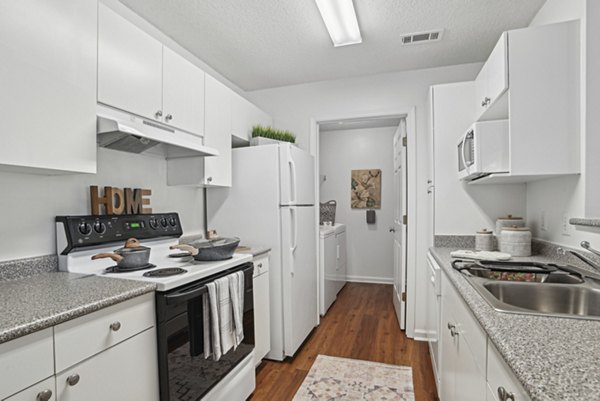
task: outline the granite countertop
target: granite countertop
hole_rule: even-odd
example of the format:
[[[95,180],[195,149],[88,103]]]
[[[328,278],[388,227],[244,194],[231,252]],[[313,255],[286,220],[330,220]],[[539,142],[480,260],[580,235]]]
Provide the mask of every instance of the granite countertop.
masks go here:
[[[266,246],[254,245],[242,244],[236,249],[236,253],[246,254],[250,254],[254,257],[267,253],[271,251],[271,248]]]
[[[600,321],[511,314],[497,312],[485,301],[460,273],[452,269],[450,252],[457,249],[434,247],[430,251],[459,292],[506,362],[530,396],[533,401],[585,401],[600,400],[600,364],[597,359],[600,354]],[[515,258],[515,259],[548,262],[553,261],[546,257]]]
[[[0,282],[0,303],[2,307],[0,315],[0,343],[2,343],[95,311],[144,294],[155,290],[155,284],[130,280],[115,279],[97,276],[57,272],[36,275],[26,278],[16,280]]]

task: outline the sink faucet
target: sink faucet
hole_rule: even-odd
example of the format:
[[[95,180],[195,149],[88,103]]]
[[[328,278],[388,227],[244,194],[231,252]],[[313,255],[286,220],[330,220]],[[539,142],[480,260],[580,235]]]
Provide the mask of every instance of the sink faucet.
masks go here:
[[[582,254],[573,250],[566,250],[563,248],[558,248],[557,251],[560,255],[564,255],[568,252],[582,261],[591,267],[600,272],[600,265],[590,259]],[[598,256],[600,256],[600,252],[593,248],[591,246],[588,241],[581,241],[580,246]]]

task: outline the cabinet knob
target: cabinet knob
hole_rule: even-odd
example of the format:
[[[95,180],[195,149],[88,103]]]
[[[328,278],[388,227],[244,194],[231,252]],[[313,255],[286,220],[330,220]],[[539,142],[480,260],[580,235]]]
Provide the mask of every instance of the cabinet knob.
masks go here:
[[[261,263],[260,262],[257,266],[258,268],[262,268],[263,264]]]
[[[488,106],[491,102],[491,98],[487,97],[485,97],[481,104],[482,106],[483,107]]]
[[[74,386],[79,383],[80,379],[80,377],[78,374],[74,374],[67,377],[66,381],[68,385],[73,386]]]
[[[161,117],[162,117],[163,113],[161,110],[159,110],[155,112],[155,118],[158,119]]]
[[[212,177],[208,177],[206,180],[208,183],[212,182],[213,178]]]
[[[115,332],[119,331],[121,327],[121,323],[117,321],[118,322],[115,322],[110,325],[110,329]]]
[[[51,398],[53,394],[52,390],[46,389],[37,394],[36,399],[36,401],[49,401]]]
[[[173,119],[173,115],[172,114],[168,114],[165,118],[166,121],[168,122],[172,120]]]
[[[509,393],[504,387],[500,386],[497,391],[500,401],[515,401],[515,398],[513,393]]]

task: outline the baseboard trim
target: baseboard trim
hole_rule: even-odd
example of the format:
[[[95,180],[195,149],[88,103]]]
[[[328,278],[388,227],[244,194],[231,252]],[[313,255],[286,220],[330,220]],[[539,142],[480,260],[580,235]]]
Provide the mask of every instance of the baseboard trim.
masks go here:
[[[345,279],[349,282],[365,283],[382,284],[393,284],[393,278],[369,277],[371,276],[352,276],[348,275]]]
[[[427,330],[421,329],[415,329],[414,331],[414,335],[413,339],[417,341],[426,341],[426,343],[429,339],[428,338]]]

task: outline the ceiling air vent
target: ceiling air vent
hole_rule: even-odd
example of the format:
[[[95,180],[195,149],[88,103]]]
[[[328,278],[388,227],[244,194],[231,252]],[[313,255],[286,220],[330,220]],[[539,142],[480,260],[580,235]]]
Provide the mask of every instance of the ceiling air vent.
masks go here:
[[[443,30],[435,30],[437,31],[415,33],[404,35],[402,37],[402,44],[405,45],[419,44],[422,43],[433,42],[441,40],[443,32]]]

